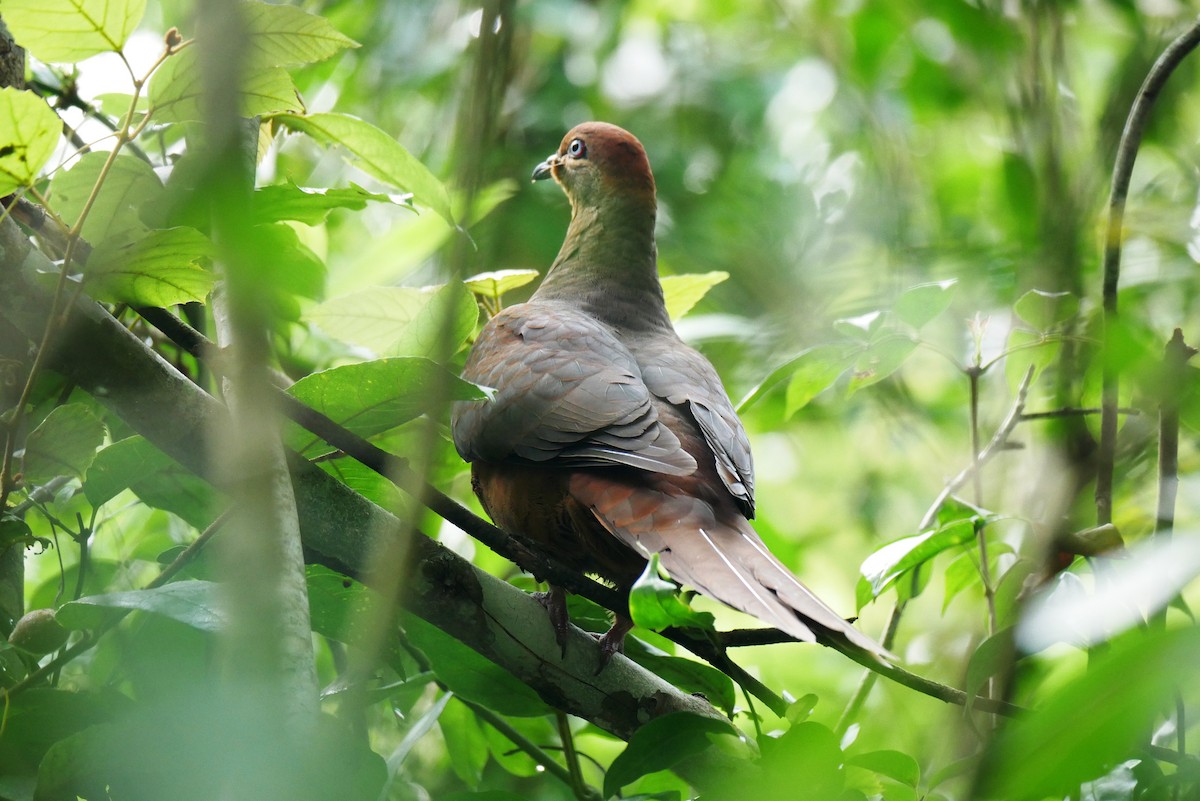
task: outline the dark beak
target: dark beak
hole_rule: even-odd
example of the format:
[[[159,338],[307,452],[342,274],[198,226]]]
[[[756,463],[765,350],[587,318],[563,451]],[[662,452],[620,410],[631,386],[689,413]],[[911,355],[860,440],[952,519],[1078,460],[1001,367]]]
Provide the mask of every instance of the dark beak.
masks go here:
[[[553,167],[557,165],[559,161],[557,154],[553,154],[534,168],[531,179],[533,181],[543,180],[552,177]]]

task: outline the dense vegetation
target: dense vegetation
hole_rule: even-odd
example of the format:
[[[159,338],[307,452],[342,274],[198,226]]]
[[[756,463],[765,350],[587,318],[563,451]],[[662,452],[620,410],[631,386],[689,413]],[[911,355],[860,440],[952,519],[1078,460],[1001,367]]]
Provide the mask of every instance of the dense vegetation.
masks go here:
[[[323,0],[293,6],[220,0],[0,0],[0,16],[20,49],[0,54],[0,635],[0,799],[280,798],[505,799],[628,798],[1159,799],[1195,797],[1199,637],[1190,609],[1200,568],[1200,396],[1189,360],[1200,323],[1200,192],[1196,25],[1175,3],[1127,0],[817,0],[591,3],[574,0],[400,3]],[[590,118],[622,124],[645,143],[659,188],[659,263],[677,329],[715,362],[749,429],[756,456],[759,533],[799,577],[899,656],[896,668],[746,630],[754,622],[647,574],[634,592],[630,653],[600,672],[584,634],[558,654],[530,574],[571,585],[575,623],[599,631],[620,596],[541,558],[475,518],[467,470],[446,437],[450,402],[482,392],[455,377],[485,316],[527,296],[556,253],[570,212],[556,187],[526,180],[570,126]]]

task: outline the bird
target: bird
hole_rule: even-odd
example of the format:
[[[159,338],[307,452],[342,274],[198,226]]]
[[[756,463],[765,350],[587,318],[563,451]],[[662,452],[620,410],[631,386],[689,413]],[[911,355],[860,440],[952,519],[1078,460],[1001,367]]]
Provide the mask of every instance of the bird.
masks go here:
[[[753,458],[747,434],[712,363],[678,337],[667,312],[657,269],[655,180],[643,145],[632,133],[606,122],[586,122],[569,130],[554,153],[534,168],[532,181],[553,179],[568,197],[572,214],[562,247],[530,300],[502,309],[484,325],[467,356],[462,378],[492,390],[488,399],[456,402],[451,413],[451,433],[456,450],[471,466],[471,485],[485,512],[503,530],[523,536],[575,571],[593,574],[627,591],[655,553],[670,579],[754,617],[800,641],[815,642],[818,632],[852,644],[883,660],[888,653],[812,593],[768,549],[751,524],[755,509]],[[568,620],[565,591],[553,585],[544,597],[559,644],[565,648]],[[617,612],[611,629],[600,638],[603,664],[620,651],[633,624],[628,616]]]

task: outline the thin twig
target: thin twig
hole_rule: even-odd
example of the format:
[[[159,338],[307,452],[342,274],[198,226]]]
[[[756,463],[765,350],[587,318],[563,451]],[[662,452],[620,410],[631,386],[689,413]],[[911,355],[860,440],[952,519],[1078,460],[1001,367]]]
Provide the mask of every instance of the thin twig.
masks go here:
[[[1118,318],[1118,292],[1124,213],[1134,165],[1149,115],[1157,98],[1170,76],[1182,61],[1200,42],[1200,18],[1182,34],[1169,44],[1152,67],[1137,94],[1128,116],[1119,144],[1112,179],[1103,258],[1103,299],[1105,352],[1110,351],[1111,339]],[[1104,358],[1102,362],[1102,409],[1095,498],[1098,526],[1112,521],[1113,476],[1115,464],[1119,378],[1114,359]]]
[[[1100,414],[1103,410],[1099,407],[1065,407],[1057,409],[1039,412],[1028,412],[1021,415],[1022,421],[1088,416]],[[1132,407],[1119,407],[1117,410],[1118,414],[1130,416],[1140,416],[1142,410]]]

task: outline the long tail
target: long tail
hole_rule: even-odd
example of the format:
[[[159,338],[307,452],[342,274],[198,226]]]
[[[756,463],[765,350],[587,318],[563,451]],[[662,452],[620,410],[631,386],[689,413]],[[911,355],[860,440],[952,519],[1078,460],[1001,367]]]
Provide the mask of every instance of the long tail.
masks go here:
[[[855,629],[806,587],[768,550],[749,522],[730,503],[722,515],[704,500],[608,479],[597,473],[578,473],[571,479],[570,492],[579,502],[591,510],[601,525],[626,545],[648,558],[656,552],[670,577],[803,641],[815,642],[814,627],[842,637],[886,662],[895,659],[883,647]]]

